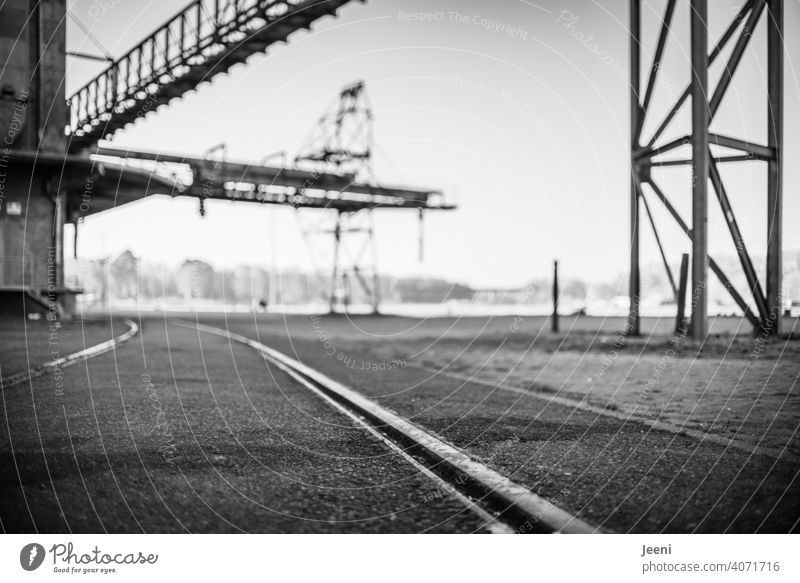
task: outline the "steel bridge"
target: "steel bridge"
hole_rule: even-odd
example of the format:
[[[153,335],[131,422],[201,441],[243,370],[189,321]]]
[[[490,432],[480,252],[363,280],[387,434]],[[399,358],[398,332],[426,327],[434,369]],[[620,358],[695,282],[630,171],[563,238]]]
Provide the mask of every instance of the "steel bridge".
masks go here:
[[[160,106],[166,104],[234,66],[277,43],[286,41],[295,32],[306,29],[325,15],[333,15],[350,0],[194,0],[108,67],[69,98],[69,149],[74,151],[89,147],[100,139],[108,138],[118,130],[153,112]]]

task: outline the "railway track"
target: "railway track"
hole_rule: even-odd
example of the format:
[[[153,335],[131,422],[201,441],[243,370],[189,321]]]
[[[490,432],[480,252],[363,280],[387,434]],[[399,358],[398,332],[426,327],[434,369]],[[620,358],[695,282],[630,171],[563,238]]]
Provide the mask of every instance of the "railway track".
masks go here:
[[[284,354],[257,341],[224,329],[198,323],[178,320],[173,322],[179,326],[226,338],[231,342],[241,343],[259,352],[267,362],[283,371],[300,385],[313,393],[374,436],[436,484],[436,490],[449,493],[480,518],[489,532],[498,533],[594,533],[602,531],[587,523],[477,461],[445,441],[365,397],[352,389]]]

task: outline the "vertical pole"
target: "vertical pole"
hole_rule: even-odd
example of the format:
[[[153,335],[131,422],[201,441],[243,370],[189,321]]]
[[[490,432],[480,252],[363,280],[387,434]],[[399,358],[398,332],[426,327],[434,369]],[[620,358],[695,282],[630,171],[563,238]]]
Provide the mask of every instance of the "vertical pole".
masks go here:
[[[342,285],[343,307],[343,311],[345,314],[349,313],[350,299],[350,280],[347,272],[342,274]]]
[[[164,66],[165,70],[169,71],[170,67],[170,49],[171,39],[170,28],[170,24],[168,24],[165,29],[164,38],[165,36],[164,51]]]
[[[554,260],[553,283],[552,291],[553,297],[553,311],[551,321],[551,330],[555,333],[559,332],[559,322],[558,307],[559,293],[558,270],[558,260]]]
[[[768,0],[767,12],[768,126],[768,145],[774,149],[775,155],[768,163],[767,222],[767,254],[766,291],[767,317],[774,320],[769,327],[769,332],[776,335],[780,334],[782,266],[782,185],[783,109],[783,68],[784,63],[783,48],[783,31],[784,27],[783,0]]]
[[[374,219],[371,208],[368,212],[369,214],[369,243],[371,247],[372,257],[373,279],[372,293],[373,305],[372,304],[373,313],[377,315],[379,312],[381,299],[380,278],[378,271],[377,250],[375,235],[375,230]]]
[[[679,282],[677,302],[677,310],[674,335],[677,337],[685,334],[686,323],[685,312],[685,304],[688,275],[689,255],[684,253],[681,260],[679,278]]]
[[[640,91],[641,25],[641,0],[629,0],[630,70],[630,103],[631,117],[630,121],[631,141],[631,169],[630,214],[631,223],[630,228],[630,258],[628,334],[633,335],[640,335],[640,318],[639,314],[640,294],[639,249],[640,238],[638,173],[634,159],[639,141],[638,131],[641,113],[641,108],[639,95]]]
[[[45,72],[45,67],[39,63],[35,70],[35,93],[37,96],[36,103],[34,127],[36,128],[36,135],[40,140],[43,135],[44,106],[48,102],[44,95],[43,79]],[[36,2],[34,10],[36,11],[35,19],[36,41],[36,56],[40,63],[41,63],[44,55],[45,48],[42,30],[43,16],[40,4]]]
[[[84,91],[81,91],[78,96],[78,120],[84,120],[88,119],[89,105],[89,101],[91,97],[89,87],[87,87],[85,91],[85,113],[83,113],[80,105],[83,100]],[[94,88],[95,106],[94,113],[99,116],[101,109],[101,97],[100,81],[98,77],[91,83]]]
[[[692,215],[692,317],[691,328],[692,338],[703,340],[707,331],[707,283],[708,265],[707,242],[707,203],[709,167],[709,142],[708,129],[710,117],[708,98],[708,31],[707,26],[708,0],[691,0],[691,54],[692,76],[691,83],[692,105],[692,168],[693,172]]]
[[[196,11],[196,47],[195,52],[200,55],[200,48],[202,37],[202,8],[203,10],[202,2],[198,1],[196,5],[197,6]]]
[[[54,276],[51,282],[48,276],[48,284],[52,284],[58,287],[62,287],[64,282],[64,227],[66,212],[66,194],[60,190],[55,197],[53,244],[55,257]]]
[[[418,261],[421,263],[424,259],[424,212],[422,208],[418,208],[418,222],[419,226],[418,239]]]
[[[135,85],[135,89],[138,90],[142,85],[142,63],[144,56],[144,44],[140,45],[138,50],[137,67],[137,75]]]
[[[333,266],[330,299],[330,312],[334,314],[336,300],[339,276],[339,256],[341,236],[341,212],[337,211],[335,227],[334,228],[334,251]]]
[[[106,112],[111,112],[113,107],[114,94],[116,83],[116,65],[112,65],[109,71],[105,76],[106,80],[106,98],[107,96]]]
[[[180,41],[179,52],[180,50],[179,64],[184,64],[183,62],[185,51],[186,24],[186,16],[187,12],[186,11],[181,15],[180,28]]]
[[[264,205],[269,208],[270,220],[270,253],[271,257],[270,261],[269,294],[269,306],[275,306],[279,303],[278,288],[278,270],[276,257],[277,247],[276,218],[276,208],[272,205]]]
[[[123,95],[128,96],[131,92],[131,78],[130,80],[132,58],[132,54],[125,59],[125,75],[124,84]]]

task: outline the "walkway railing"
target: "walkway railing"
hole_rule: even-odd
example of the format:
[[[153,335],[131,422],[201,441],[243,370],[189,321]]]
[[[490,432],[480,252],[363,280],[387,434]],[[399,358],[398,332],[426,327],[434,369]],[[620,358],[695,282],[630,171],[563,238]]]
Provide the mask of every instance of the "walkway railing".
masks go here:
[[[262,51],[270,44],[285,40],[293,31],[310,27],[311,22],[326,14],[332,14],[348,0],[195,0],[89,82],[68,99],[69,117],[67,132],[71,137],[72,149],[86,147],[141,117],[173,98],[178,97],[236,63],[244,62],[251,54]]]

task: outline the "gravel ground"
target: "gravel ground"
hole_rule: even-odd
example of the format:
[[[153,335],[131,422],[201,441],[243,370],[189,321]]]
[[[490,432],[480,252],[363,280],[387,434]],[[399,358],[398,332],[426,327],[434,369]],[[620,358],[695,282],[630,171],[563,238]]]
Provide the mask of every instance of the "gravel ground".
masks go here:
[[[496,469],[592,523],[623,532],[784,532],[797,530],[800,513],[800,488],[797,464],[790,460],[756,456],[669,432],[656,431],[640,423],[614,419],[536,398],[432,373],[416,366],[421,358],[434,357],[433,365],[444,367],[435,350],[439,343],[447,347],[449,359],[455,350],[449,343],[461,345],[454,362],[483,370],[499,354],[502,359],[532,340],[523,327],[510,332],[511,319],[478,319],[423,322],[396,318],[287,317],[238,315],[225,318],[206,316],[202,320],[256,338],[347,384],[459,446]],[[760,376],[759,383],[788,402],[789,413],[775,417],[774,399],[758,412],[772,413],[782,432],[765,432],[775,444],[782,440],[795,452],[796,406],[793,400],[798,363],[796,343],[787,344],[780,362],[787,367],[778,377]],[[701,384],[711,368],[686,368],[685,358],[719,363],[727,352],[719,347],[719,340],[738,349],[736,362],[747,361],[748,336],[734,336],[729,329],[704,346],[681,345],[671,368]],[[597,344],[586,344],[585,332],[575,336],[547,337],[541,344],[541,354],[560,355],[580,361],[581,355],[602,356],[616,337],[597,334]],[[662,358],[660,354],[669,338],[662,335],[627,343],[619,352],[634,359]],[[733,389],[735,407],[754,399],[742,386]],[[759,365],[776,360],[776,344],[763,349]],[[696,418],[710,428],[718,424],[701,409]],[[662,371],[659,384],[674,392],[669,373]],[[685,414],[688,400],[674,399],[677,413]],[[496,373],[509,372],[507,360],[497,363]],[[717,381],[722,389],[736,370]],[[527,317],[522,325],[535,328],[538,323]],[[764,371],[751,365],[754,379]],[[711,413],[720,411],[718,402],[709,406]],[[696,391],[686,384],[680,392]],[[642,366],[647,369],[653,362],[646,359]],[[640,375],[630,385],[644,382]],[[727,356],[723,368],[730,367]]]
[[[6,377],[78,351],[110,339],[127,331],[128,327],[121,318],[116,317],[112,319],[78,318],[67,321],[50,322],[46,320],[31,320],[5,317],[0,319],[0,377]]]
[[[311,317],[295,316],[284,320],[275,316],[272,321],[291,339],[317,341],[317,350],[332,352],[340,364],[356,362],[356,366],[401,364],[469,378],[495,386],[507,387],[578,400],[629,416],[647,419],[736,441],[746,447],[762,446],[800,456],[800,382],[800,340],[777,339],[769,343],[751,334],[749,324],[735,317],[712,320],[710,337],[704,342],[670,334],[674,323],[668,319],[644,319],[642,338],[621,335],[624,319],[562,318],[562,334],[551,334],[547,318],[475,318],[418,320],[394,318],[328,317],[312,321]],[[800,320],[784,318],[784,332],[800,333]],[[238,314],[230,322],[251,324],[253,319]],[[327,348],[318,339],[330,337]]]
[[[4,413],[0,421],[0,453],[4,470],[0,478],[0,527],[10,532],[482,532],[482,521],[360,427],[269,365],[253,350],[216,337],[176,327],[167,328],[157,318],[144,322],[143,334],[111,352],[64,371],[64,392],[57,391],[52,376],[47,374],[1,393]]]
[[[657,339],[648,343],[627,341],[622,347],[618,338],[603,337],[603,341],[579,345],[575,338],[564,339],[562,348],[547,346],[554,341],[522,343],[516,339],[486,338],[473,341],[467,348],[461,340],[444,339],[422,349],[419,341],[398,341],[389,346],[369,346],[373,360],[398,358],[433,371],[455,374],[499,386],[516,388],[583,401],[624,414],[665,423],[677,429],[690,429],[734,440],[749,447],[762,446],[776,450],[786,449],[795,456],[800,456],[800,441],[796,435],[800,421],[800,342],[780,340],[765,347],[755,344],[753,339],[731,338],[700,346]]]

